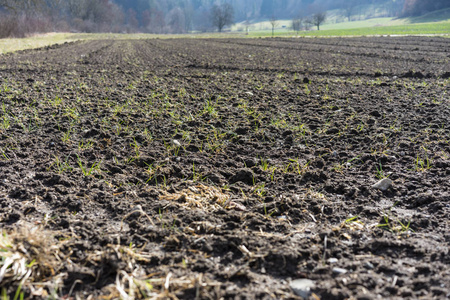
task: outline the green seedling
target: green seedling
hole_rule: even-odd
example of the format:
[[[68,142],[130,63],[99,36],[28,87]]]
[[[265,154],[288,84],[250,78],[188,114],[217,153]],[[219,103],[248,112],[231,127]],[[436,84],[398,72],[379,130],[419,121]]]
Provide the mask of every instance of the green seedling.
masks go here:
[[[61,138],[64,143],[66,143],[70,140],[70,136],[72,129],[73,128],[69,128],[65,133],[64,131],[62,138]]]
[[[60,96],[54,96],[56,97],[52,100],[48,99],[50,100],[48,100],[51,105],[56,108],[57,107],[62,103],[62,98],[58,97]]]
[[[376,226],[378,227],[389,231],[393,233],[404,233],[410,231],[414,232],[410,227],[411,223],[410,219],[406,225],[397,218],[393,216],[392,210],[395,206],[397,203],[394,204],[394,205],[389,208],[388,212],[383,214],[382,219],[378,225]]]
[[[77,154],[78,161],[77,159],[77,163],[84,176],[90,176],[94,174],[95,172],[100,173],[101,173],[100,164],[102,162],[95,162],[89,167],[84,165],[80,157]]]
[[[87,140],[89,141],[80,141],[78,145],[78,150],[81,151],[86,150],[92,148],[93,148],[94,144],[92,140]]]
[[[287,173],[294,173],[300,175],[301,175],[307,170],[310,163],[310,162],[305,163],[307,164],[303,164],[301,163],[299,158],[295,159],[289,159],[290,163],[287,164],[285,168],[284,166],[284,172]]]
[[[384,178],[387,178],[391,175],[386,175],[383,170],[381,162],[379,162],[379,166],[380,167],[376,166],[377,171],[376,172],[376,178],[380,179],[380,180]]]
[[[420,158],[418,154],[417,157],[414,163],[414,167],[416,171],[421,172],[423,172],[430,169],[432,161],[431,161],[426,154],[425,158]]]
[[[131,145],[130,146],[134,148],[135,156],[135,158],[139,158],[140,156],[140,146],[137,142],[135,138],[133,138],[133,142],[129,144]]]
[[[203,110],[201,114],[201,115],[206,114],[212,117],[212,118],[216,118],[218,117],[218,113],[214,105],[211,100],[207,100],[204,105]]]
[[[73,169],[70,165],[69,163],[69,159],[67,156],[66,159],[64,161],[60,160],[61,159],[56,156],[53,157],[55,157],[55,161],[50,165],[49,169],[54,166],[56,167],[56,171],[60,174],[66,172],[66,171],[70,171]]]
[[[266,203],[264,201],[263,206],[264,211],[264,215],[266,218],[270,218],[276,211],[276,209],[275,209],[270,212],[268,211]]]
[[[349,218],[344,221],[345,225],[346,224],[354,222],[357,222],[359,217],[358,216],[354,216],[354,217]]]
[[[4,159],[9,160],[10,159],[8,155],[3,151],[4,150],[0,148],[1,155],[2,155]]]
[[[261,167],[260,165],[261,170],[265,171],[269,170],[269,164],[267,160],[262,158],[260,159],[261,163]]]
[[[265,183],[263,183],[259,185],[254,187],[253,189],[253,193],[257,195],[258,197],[263,198],[267,193],[267,191],[265,189]]]
[[[309,95],[311,92],[308,86],[308,84],[304,84],[304,91],[306,95]]]
[[[297,132],[301,137],[305,137],[306,133],[307,133],[306,124],[302,123],[303,124],[298,125],[293,128],[293,131]]]

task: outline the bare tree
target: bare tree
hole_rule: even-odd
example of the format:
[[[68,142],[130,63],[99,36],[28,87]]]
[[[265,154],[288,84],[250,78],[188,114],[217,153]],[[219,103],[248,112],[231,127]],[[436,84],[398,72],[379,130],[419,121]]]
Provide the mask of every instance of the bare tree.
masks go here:
[[[166,17],[166,24],[169,26],[168,31],[171,33],[183,33],[185,29],[185,17],[184,13],[181,8],[178,7],[171,10]]]
[[[139,25],[139,22],[137,18],[137,14],[135,10],[131,8],[129,8],[127,12],[126,17],[128,27],[128,31],[131,32],[135,32],[137,29]]]
[[[317,12],[319,13],[315,13],[312,17],[312,24],[316,26],[317,26],[317,30],[320,30],[320,25],[324,23],[326,19],[326,12]]]
[[[246,34],[247,36],[249,32],[249,28],[251,24],[249,20],[248,19],[243,23],[244,25]]]
[[[279,23],[277,19],[273,14],[272,16],[269,22],[270,22],[270,23],[272,27],[272,37],[274,37],[274,28],[279,25]]]
[[[313,23],[311,18],[306,18],[303,23],[304,27],[305,30],[307,31],[311,30],[312,24]]]
[[[88,14],[87,8],[88,4],[86,0],[67,0],[67,3],[66,3],[68,10],[69,13],[73,18],[86,19]]]
[[[293,17],[292,24],[292,28],[297,34],[298,35],[300,30],[301,30],[303,20],[299,17],[295,17],[294,19]]]
[[[16,13],[21,12],[25,12],[43,9],[47,4],[45,0],[0,0],[0,7],[13,12]],[[54,1],[49,1],[52,2]]]
[[[212,22],[213,26],[217,28],[219,32],[222,32],[222,30],[225,26],[233,24],[234,20],[234,10],[230,3],[224,3],[226,4],[219,5],[215,4],[212,9],[211,14]]]

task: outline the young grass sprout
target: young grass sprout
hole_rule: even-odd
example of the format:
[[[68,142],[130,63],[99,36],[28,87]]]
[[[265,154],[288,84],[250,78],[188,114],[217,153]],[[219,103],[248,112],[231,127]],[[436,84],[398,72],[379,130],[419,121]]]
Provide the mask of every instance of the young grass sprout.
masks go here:
[[[96,173],[101,173],[100,164],[102,162],[94,162],[89,168],[89,165],[85,165],[77,153],[77,159],[78,157],[77,163],[84,176],[93,176],[95,172]]]
[[[389,208],[388,212],[383,213],[382,219],[381,220],[377,227],[382,228],[389,231],[393,233],[401,234],[402,233],[406,233],[410,231],[414,231],[410,228],[411,222],[409,219],[408,223],[401,222],[399,218],[393,216],[392,210],[395,206],[397,203],[394,204],[394,205]]]
[[[386,178],[387,178],[391,175],[386,175],[383,170],[381,162],[379,162],[379,166],[380,167],[376,166],[377,171],[376,174],[376,178],[381,179],[379,180]]]
[[[419,155],[417,155],[417,157],[414,163],[414,169],[418,172],[424,172],[430,169],[431,167],[432,161],[428,158],[427,154],[424,158],[419,157]]]

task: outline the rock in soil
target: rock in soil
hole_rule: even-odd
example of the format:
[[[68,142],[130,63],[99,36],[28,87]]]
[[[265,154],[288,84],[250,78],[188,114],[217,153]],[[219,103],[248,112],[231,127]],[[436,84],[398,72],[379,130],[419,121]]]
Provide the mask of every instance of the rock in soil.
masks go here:
[[[296,295],[306,299],[311,295],[312,291],[315,287],[315,282],[311,280],[307,279],[296,279],[291,282],[290,286]]]
[[[383,179],[377,182],[376,184],[372,185],[372,187],[378,189],[382,191],[387,191],[392,185],[392,180],[388,178],[383,178]]]

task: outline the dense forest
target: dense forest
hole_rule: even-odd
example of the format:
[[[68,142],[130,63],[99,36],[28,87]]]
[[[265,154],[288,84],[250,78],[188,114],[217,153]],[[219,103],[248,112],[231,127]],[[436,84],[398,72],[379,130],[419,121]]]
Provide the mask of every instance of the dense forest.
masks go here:
[[[283,19],[298,17],[307,17],[317,13],[332,10],[340,10],[350,21],[357,8],[359,12],[367,7],[379,6],[384,8],[385,16],[414,16],[450,6],[449,0],[221,0],[70,0],[0,0],[0,37],[15,36],[22,36],[35,32],[62,31],[91,32],[117,32],[182,33],[196,31],[214,31],[211,13],[213,6],[228,3],[233,9],[233,21],[238,22],[246,21],[251,22],[258,20],[274,18]]]

